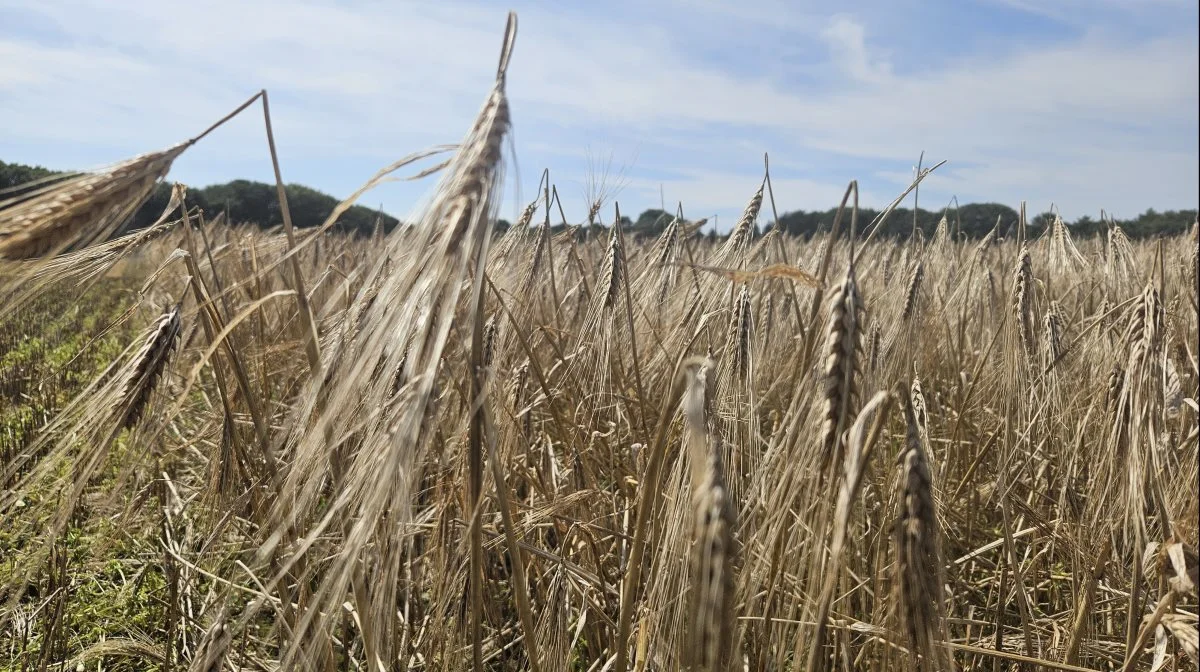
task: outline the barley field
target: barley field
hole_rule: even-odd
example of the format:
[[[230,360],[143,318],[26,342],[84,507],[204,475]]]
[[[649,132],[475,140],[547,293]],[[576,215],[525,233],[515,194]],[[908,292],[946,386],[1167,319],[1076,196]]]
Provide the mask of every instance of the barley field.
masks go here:
[[[756,231],[771,185],[748,184],[745,213],[723,240],[708,239],[681,213],[653,240],[623,232],[613,203],[586,204],[564,229],[550,178],[511,229],[492,235],[509,117],[505,88],[510,31],[494,87],[461,144],[407,157],[379,174],[439,174],[420,216],[372,237],[235,223],[189,206],[183,184],[152,228],[111,237],[193,140],[95,172],[34,186],[0,204],[0,423],[0,670],[755,670],[1193,670],[1197,669],[1198,385],[1197,225],[1184,235],[1131,241],[1115,223],[1104,237],[1074,239],[1061,220],[1044,229],[1002,220],[983,240],[966,240],[946,218],[931,235],[896,240],[875,236],[883,221],[859,219],[853,182],[835,219],[810,240]]]

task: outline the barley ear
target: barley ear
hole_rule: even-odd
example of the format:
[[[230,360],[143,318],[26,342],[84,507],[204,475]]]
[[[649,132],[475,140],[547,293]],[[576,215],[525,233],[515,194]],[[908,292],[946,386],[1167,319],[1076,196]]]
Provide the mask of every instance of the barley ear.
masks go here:
[[[176,305],[159,317],[143,345],[134,358],[134,366],[124,383],[118,404],[114,411],[114,416],[122,428],[129,428],[135,425],[141,417],[166,366],[167,361],[177,345],[181,331],[180,307]]]
[[[897,494],[902,507],[893,531],[897,559],[894,565],[895,607],[903,636],[909,649],[911,670],[936,671],[948,669],[949,657],[942,645],[944,629],[941,604],[941,577],[940,536],[931,472],[913,398],[910,392],[905,403],[906,431],[905,449],[901,452]]]
[[[151,193],[158,181],[164,177],[174,161],[191,143],[182,143],[162,151],[141,155],[114,165],[101,172],[82,174],[0,201],[0,258],[15,260],[53,256],[73,247],[89,245],[107,238],[130,218]]]
[[[917,310],[922,280],[924,275],[924,266],[922,261],[918,261],[908,281],[902,313],[902,320],[907,323],[912,319]]]
[[[1021,344],[1027,356],[1032,356],[1035,350],[1034,333],[1032,321],[1032,304],[1033,280],[1031,258],[1027,247],[1022,246],[1013,276],[1012,303],[1012,308],[1017,325]]]
[[[734,379],[744,382],[749,372],[751,353],[752,319],[750,293],[747,285],[743,285],[731,313],[728,331],[725,357],[728,364],[728,370]]]
[[[825,472],[830,465],[840,462],[843,443],[842,434],[848,425],[857,401],[857,379],[861,341],[862,304],[858,291],[853,267],[849,267],[843,279],[831,295],[824,347],[824,394],[821,437],[821,471]]]

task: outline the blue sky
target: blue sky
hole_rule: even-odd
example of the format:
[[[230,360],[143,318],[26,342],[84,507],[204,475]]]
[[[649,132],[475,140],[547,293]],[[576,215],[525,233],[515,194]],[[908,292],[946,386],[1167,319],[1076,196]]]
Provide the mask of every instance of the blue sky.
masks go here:
[[[542,169],[548,167],[572,219],[581,219],[598,180],[627,214],[681,201],[689,217],[714,216],[727,229],[761,180],[762,153],[769,152],[780,211],[835,206],[850,179],[858,179],[864,205],[883,206],[906,187],[921,151],[927,163],[949,161],[922,186],[921,204],[939,209],[949,202],[997,201],[1041,211],[1055,204],[1068,219],[1106,209],[1120,217],[1154,209],[1195,208],[1200,197],[1198,18],[1195,0],[877,0],[833,3],[798,0],[682,0],[594,2],[416,2],[291,0],[178,2],[159,0],[0,0],[0,159],[63,168],[89,168],[172,144],[198,132],[260,88],[269,89],[284,177],[340,196],[350,193],[379,168],[412,151],[461,139],[482,102],[494,70],[507,9],[516,9],[521,24],[508,82],[515,127],[501,215],[511,218],[533,194]],[[195,146],[178,161],[169,179],[200,186],[239,177],[272,180],[260,114],[247,113]],[[408,214],[431,184],[384,184],[362,201],[401,216]]]

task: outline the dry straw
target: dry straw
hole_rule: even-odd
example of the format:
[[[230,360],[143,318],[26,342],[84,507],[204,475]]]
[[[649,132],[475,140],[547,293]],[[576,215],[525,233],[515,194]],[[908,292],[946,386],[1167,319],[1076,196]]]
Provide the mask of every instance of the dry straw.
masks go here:
[[[728,670],[731,663],[734,628],[734,565],[737,551],[734,533],[736,522],[734,507],[726,487],[720,439],[710,435],[708,412],[708,376],[711,370],[711,361],[693,364],[684,369],[687,380],[682,402],[688,458],[691,468],[692,541],[690,564],[692,606],[687,636],[683,640],[682,662],[685,670],[712,672]]]

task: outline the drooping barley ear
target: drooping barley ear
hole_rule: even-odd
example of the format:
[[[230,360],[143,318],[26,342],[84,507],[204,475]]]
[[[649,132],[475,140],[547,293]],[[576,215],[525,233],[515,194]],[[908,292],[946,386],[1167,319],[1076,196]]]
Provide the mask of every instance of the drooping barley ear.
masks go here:
[[[910,667],[915,670],[938,671],[948,669],[949,658],[942,645],[944,629],[941,602],[941,572],[940,534],[931,473],[913,399],[910,393],[905,409],[907,427],[905,447],[900,457],[898,493],[901,509],[893,531],[897,559],[894,564],[895,610],[910,653]]]
[[[1119,361],[1112,368],[1107,379],[1105,403],[1105,410],[1109,413],[1115,413],[1118,409],[1120,401],[1120,394],[1124,381],[1125,372]]]
[[[1027,247],[1023,245],[1018,260],[1017,266],[1014,271],[1012,295],[1012,308],[1016,321],[1021,343],[1027,356],[1032,356],[1035,351],[1034,332],[1032,321],[1032,305],[1033,279],[1031,258]]]
[[[181,332],[180,306],[176,305],[159,317],[142,347],[132,359],[135,363],[124,383],[114,415],[118,420],[118,425],[123,428],[131,428],[139,421],[150,399],[171,354],[175,348]]]
[[[1102,334],[1107,332],[1111,329],[1112,317],[1108,314],[1112,307],[1112,303],[1105,295],[1095,313],[1095,318],[1098,322],[1098,329]]]
[[[489,367],[492,365],[495,349],[498,327],[496,316],[492,315],[485,323],[483,333],[483,355],[482,362],[484,367]]]
[[[821,437],[821,469],[823,473],[832,464],[840,464],[843,444],[842,435],[855,411],[858,391],[857,376],[859,368],[859,356],[861,349],[861,330],[862,306],[852,265],[841,282],[831,294],[823,353],[824,359],[823,424]]]
[[[686,369],[687,387],[682,400],[688,458],[691,465],[691,498],[693,517],[693,537],[690,557],[691,597],[692,603],[691,618],[681,654],[684,669],[699,672],[714,672],[728,670],[733,657],[735,565],[737,550],[735,537],[736,515],[725,483],[720,438],[710,436],[708,429],[708,376],[711,370],[711,360],[700,364],[693,363]]]
[[[904,303],[902,311],[902,320],[907,323],[912,319],[917,309],[924,271],[923,261],[919,260],[908,280]]]
[[[730,372],[734,379],[744,381],[749,370],[752,334],[750,293],[747,285],[743,284],[731,315],[728,331],[726,350],[726,361]]]
[[[918,427],[922,432],[922,436],[926,435],[927,423],[927,408],[921,381],[918,375],[914,374],[910,390],[913,414]]]
[[[1056,362],[1065,354],[1064,329],[1063,319],[1059,305],[1057,301],[1051,301],[1050,306],[1044,317],[1044,333],[1048,365]]]
[[[1200,664],[1200,635],[1195,624],[1195,619],[1181,613],[1169,613],[1161,616],[1161,623],[1165,628],[1175,639],[1179,647],[1191,661],[1194,667]]]
[[[603,204],[602,199],[596,199],[589,207],[587,218],[587,222],[589,227],[594,225],[598,214]]]
[[[533,217],[539,207],[541,201],[540,197],[530,202],[524,209],[513,226],[508,229],[490,252],[490,258],[498,263],[503,263],[508,260],[515,250],[525,248],[530,236],[530,225]]]
[[[873,321],[868,340],[868,370],[872,373],[879,371],[879,364],[881,355],[882,337],[882,329],[879,321],[876,319]]]
[[[754,234],[754,228],[762,205],[765,181],[752,197],[745,208],[741,216],[731,231],[729,236],[715,257],[718,266],[723,266],[731,262],[738,262],[742,260],[737,257],[747,249]]]
[[[1067,227],[1061,216],[1056,214],[1050,230],[1051,237],[1050,242],[1052,263],[1061,271],[1074,270],[1086,263],[1085,259],[1074,244]]]
[[[188,672],[221,672],[225,667],[225,660],[232,641],[233,632],[227,621],[226,614],[223,609],[207,630],[196,646]]]
[[[1135,263],[1133,247],[1124,231],[1116,223],[1111,222],[1108,234],[1106,254],[1109,273],[1117,275],[1122,278],[1128,278],[1134,273]]]
[[[528,379],[529,371],[529,361],[527,358],[516,371],[511,381],[509,394],[514,411],[519,410],[523,401],[525,384]]]
[[[52,256],[75,246],[84,246],[107,238],[133,214],[149,196],[158,181],[166,175],[176,157],[191,145],[188,141],[161,151],[142,155],[119,163],[101,172],[82,174],[6,199],[0,195],[0,258],[15,260]]]
[[[949,228],[947,215],[943,214],[938,223],[933,234],[932,245],[935,251],[940,251],[943,246],[949,239]]]
[[[597,312],[609,312],[616,306],[624,273],[622,265],[621,242],[619,223],[615,223],[610,234],[610,239],[602,270],[595,300]]]
[[[655,297],[657,302],[661,303],[665,301],[676,281],[678,268],[675,263],[677,258],[680,244],[680,218],[674,217],[664,230],[653,247],[651,256],[654,260],[654,266],[647,268],[647,272],[654,272],[656,265],[659,276],[659,282]]]
[[[1191,231],[1191,243],[1190,247],[1191,267],[1191,287],[1193,294],[1194,310],[1200,312],[1200,215],[1194,221]]]
[[[551,228],[549,222],[549,216],[547,212],[546,218],[538,228],[530,258],[527,282],[532,283],[539,275],[544,258],[551,243]]]
[[[1130,365],[1154,354],[1161,343],[1164,332],[1164,310],[1157,291],[1152,283],[1148,283],[1138,301],[1131,307],[1129,319],[1124,335],[1124,342],[1130,357]]]
[[[678,217],[673,217],[656,241],[651,255],[657,265],[663,265],[669,263],[673,257],[673,253],[677,246],[679,241],[680,227],[680,221]]]
[[[760,348],[764,351],[769,347],[771,336],[771,329],[775,315],[775,301],[773,292],[767,291],[764,295],[760,303],[760,316],[757,322],[761,327],[762,340]]]
[[[523,230],[528,228],[533,216],[536,212],[540,203],[540,198],[536,198],[528,204],[522,212],[515,225],[515,228]]]
[[[975,254],[976,258],[981,257],[986,250],[993,244],[998,234],[998,231],[1001,224],[1001,216],[998,215],[996,224],[992,228],[978,243],[975,248]]]

